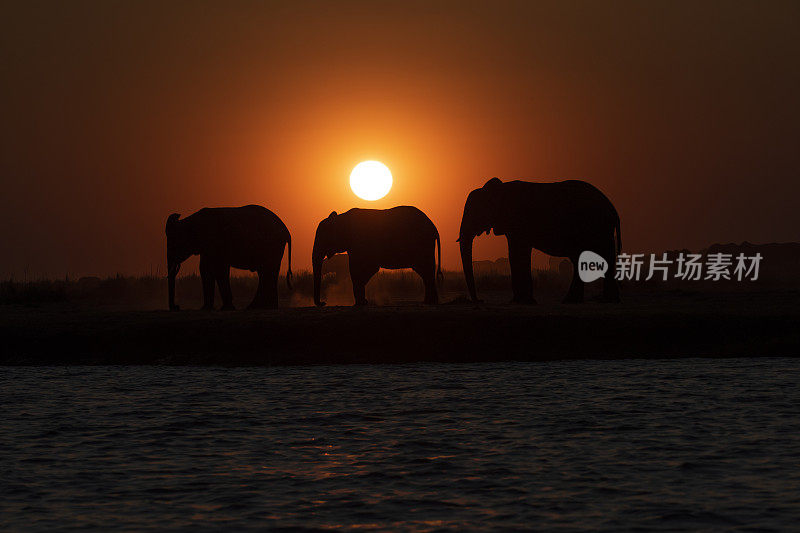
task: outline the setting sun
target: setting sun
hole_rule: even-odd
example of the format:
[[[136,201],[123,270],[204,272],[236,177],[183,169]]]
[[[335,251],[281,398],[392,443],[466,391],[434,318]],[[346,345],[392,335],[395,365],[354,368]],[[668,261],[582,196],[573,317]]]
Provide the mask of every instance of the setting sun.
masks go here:
[[[350,175],[350,182],[351,188],[356,195],[365,200],[374,201],[384,197],[391,189],[393,182],[392,174],[387,166],[380,162],[376,161],[364,161],[355,166]]]

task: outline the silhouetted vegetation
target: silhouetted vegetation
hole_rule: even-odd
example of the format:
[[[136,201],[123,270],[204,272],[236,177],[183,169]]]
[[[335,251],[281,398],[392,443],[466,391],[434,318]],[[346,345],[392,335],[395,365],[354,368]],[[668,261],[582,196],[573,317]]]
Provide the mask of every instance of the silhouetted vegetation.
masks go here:
[[[62,302],[96,305],[114,305],[153,309],[166,309],[167,281],[165,277],[116,275],[102,279],[95,277],[75,279],[22,281],[12,279],[0,282],[0,305],[38,305]],[[800,288],[800,279],[776,279],[768,273],[758,281],[695,281],[673,280],[627,281],[621,282],[623,300],[626,294],[660,291],[697,292],[744,291]],[[421,278],[412,270],[382,270],[372,278],[367,286],[367,298],[371,303],[383,305],[421,303],[424,296],[424,286]],[[571,267],[560,264],[560,268],[533,269],[533,278],[538,300],[546,301],[560,301],[572,278]],[[504,303],[511,299],[511,273],[493,269],[476,269],[476,285],[489,302]],[[313,306],[313,275],[311,271],[299,271],[293,274],[293,291],[287,288],[282,276],[278,285],[279,300],[282,307]],[[323,293],[331,305],[353,305],[352,284],[346,270],[335,272],[326,272],[323,277]],[[199,309],[203,302],[201,278],[196,273],[177,277],[176,289],[186,309]],[[445,271],[440,290],[442,304],[465,301],[467,294],[463,273],[459,271]],[[231,277],[231,286],[237,307],[243,309],[258,286],[257,276],[240,275]],[[601,284],[596,282],[587,285],[587,295],[590,300],[601,294]]]
[[[102,279],[94,277],[77,279],[21,281],[10,279],[0,283],[0,304],[32,305],[56,302],[76,302],[105,305],[136,305],[166,308],[167,281],[165,277],[116,275]],[[383,269],[371,279],[367,288],[368,299],[374,303],[405,302],[421,302],[424,294],[424,287],[421,278],[411,270],[388,271]],[[299,271],[293,274],[293,290],[288,289],[282,278],[278,286],[279,295],[282,305],[300,306],[313,304],[313,273],[309,271]],[[352,284],[346,272],[327,272],[323,278],[323,291],[334,305],[349,305],[353,303]],[[190,274],[177,277],[176,291],[188,309],[202,306],[202,284],[199,274]],[[488,291],[510,290],[510,275],[491,272],[477,275],[478,286]],[[445,271],[441,292],[452,298],[466,291],[461,271]],[[244,298],[252,294],[256,289],[259,279],[255,276],[231,276],[231,287],[234,294]],[[564,282],[555,274],[544,270],[535,272],[535,278],[545,287],[554,286]]]

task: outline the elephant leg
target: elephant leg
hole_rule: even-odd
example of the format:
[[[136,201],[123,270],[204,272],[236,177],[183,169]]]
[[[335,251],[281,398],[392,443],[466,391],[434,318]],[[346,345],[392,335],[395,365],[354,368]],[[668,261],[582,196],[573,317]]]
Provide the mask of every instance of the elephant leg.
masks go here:
[[[584,282],[579,278],[578,261],[578,255],[569,256],[573,266],[573,276],[571,284],[563,303],[581,303],[584,299]]]
[[[601,255],[608,262],[609,268],[603,280],[603,293],[600,301],[611,303],[617,303],[620,301],[619,286],[616,276],[616,249],[614,240],[612,235],[611,242],[607,244],[603,249],[607,251]]]
[[[260,269],[257,271],[258,277],[258,283],[257,287],[256,292],[253,299],[247,308],[252,309],[264,308],[266,305],[265,290],[266,272],[264,269]]]
[[[230,267],[227,265],[218,265],[216,269],[216,278],[223,304],[222,310],[231,310],[235,309],[232,302],[232,293],[230,283]]]
[[[273,248],[258,269],[259,282],[257,290],[253,300],[248,307],[249,309],[262,308],[278,308],[278,290],[277,286],[279,277],[279,273],[284,250],[283,242],[281,245]]]
[[[278,308],[278,288],[279,270],[280,262],[278,265],[266,271],[264,275],[263,290],[264,300],[268,308]]]
[[[202,310],[213,310],[214,306],[215,288],[215,280],[214,271],[209,260],[201,256],[199,267],[202,282],[203,302]]]
[[[425,289],[425,296],[424,303],[430,305],[438,304],[438,295],[436,281],[436,268],[435,264],[428,264],[421,266],[413,267],[413,270],[422,278]]]
[[[362,265],[358,260],[354,260],[351,255],[350,260],[350,274],[353,287],[354,301],[354,305],[358,306],[367,305],[365,293],[366,285],[372,276],[379,271],[379,267],[366,265]]]
[[[270,268],[258,269],[259,282],[257,290],[253,300],[247,309],[270,308],[277,308],[278,304],[277,284],[278,276],[276,269]]]
[[[531,273],[531,261],[532,247],[509,239],[509,260],[511,271],[513,296],[512,303],[531,304],[536,303],[533,297],[532,291],[533,287]]]

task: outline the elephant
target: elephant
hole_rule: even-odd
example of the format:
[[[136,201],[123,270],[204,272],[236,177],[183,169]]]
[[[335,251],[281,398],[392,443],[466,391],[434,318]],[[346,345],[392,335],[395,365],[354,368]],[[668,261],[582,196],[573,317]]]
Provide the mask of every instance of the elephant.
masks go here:
[[[291,290],[291,235],[282,220],[270,210],[258,205],[248,205],[241,207],[204,208],[183,219],[176,212],[168,216],[166,223],[169,310],[180,310],[175,303],[175,280],[182,262],[192,255],[200,254],[199,267],[202,283],[204,305],[201,309],[212,310],[214,305],[215,281],[218,286],[223,303],[223,310],[234,309],[230,284],[230,267],[257,272],[259,277],[258,287],[254,298],[248,308],[274,308],[278,305],[277,284],[284,248],[288,243],[288,266],[286,278],[287,284]]]
[[[504,182],[495,177],[486,182],[484,186],[470,192],[465,204],[460,229],[459,239],[463,270],[470,298],[477,302],[472,260],[472,245],[475,236],[493,230],[495,235],[506,235],[512,279],[513,303],[535,303],[532,292],[531,253],[534,248],[552,256],[568,257],[573,265],[573,278],[565,302],[583,302],[584,286],[579,276],[578,259],[583,251],[592,251],[603,257],[610,267],[604,278],[602,300],[612,302],[619,302],[619,289],[615,278],[616,256],[621,252],[621,232],[619,215],[610,200],[598,189],[585,181],[571,180],[549,183],[536,183],[517,180]]]
[[[411,268],[422,277],[425,287],[425,304],[438,304],[437,281],[442,280],[441,261],[441,247],[439,233],[432,221],[421,210],[411,206],[399,206],[384,210],[355,208],[341,214],[334,212],[320,222],[316,231],[312,254],[312,262],[314,281],[314,301],[317,306],[325,306],[320,297],[323,260],[336,254],[347,252],[355,306],[366,305],[365,288],[368,281],[381,267],[390,269]],[[438,249],[439,259],[438,268],[436,263],[434,243]]]

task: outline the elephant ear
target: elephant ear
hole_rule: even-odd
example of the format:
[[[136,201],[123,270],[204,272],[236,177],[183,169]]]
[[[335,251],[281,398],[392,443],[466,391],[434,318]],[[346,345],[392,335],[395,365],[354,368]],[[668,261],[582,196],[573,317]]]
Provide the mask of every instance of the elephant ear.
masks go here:
[[[180,218],[180,214],[176,213],[173,213],[168,216],[166,223],[165,230],[167,233],[170,232],[171,228],[174,227],[174,224],[177,223]]]
[[[328,218],[331,219],[337,216],[337,212],[336,211],[332,211],[329,216]]]
[[[488,215],[496,234],[499,234],[498,231],[504,231],[503,227],[505,226],[502,221],[504,220],[506,214],[502,208],[503,200],[503,183],[498,177],[494,177],[488,181],[481,189],[485,192],[484,196],[488,210]],[[487,234],[490,232],[487,230]]]

